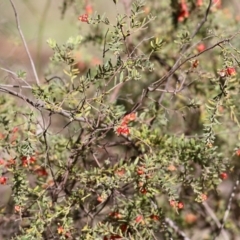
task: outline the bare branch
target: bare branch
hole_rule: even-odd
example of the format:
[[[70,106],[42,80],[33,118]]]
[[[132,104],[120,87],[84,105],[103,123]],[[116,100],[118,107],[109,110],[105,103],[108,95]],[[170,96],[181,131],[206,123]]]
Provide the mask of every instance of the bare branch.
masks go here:
[[[9,0],[12,6],[15,16],[16,24],[17,24],[17,28],[23,43],[25,48],[25,50],[28,56],[29,60],[30,61],[33,72],[37,85],[41,84],[40,83],[36,70],[34,62],[32,58],[26,42],[25,38],[21,29],[20,24],[19,18],[17,13],[16,8],[13,2],[13,0]]]
[[[191,38],[195,37],[196,35],[207,20],[207,18],[209,14],[212,2],[212,0],[209,0],[209,4],[205,13],[205,15],[201,21],[202,22],[198,23],[197,27],[191,36]]]
[[[32,87],[31,86],[27,86],[13,85],[7,85],[1,84],[0,87],[6,88],[4,87],[11,88],[23,88],[32,89]]]
[[[169,226],[170,227],[180,236],[185,240],[190,240],[190,238],[188,238],[184,232],[180,230],[178,226],[170,219],[169,218],[165,218],[165,221]]]
[[[202,204],[205,209],[207,213],[211,218],[217,226],[219,228],[221,228],[221,224],[214,212],[210,207],[207,202],[203,202]],[[222,234],[224,240],[228,240],[229,238],[226,232],[226,230],[225,232],[223,229]]]
[[[220,46],[225,43],[229,42],[233,39],[238,35],[240,34],[240,31],[237,32],[228,38],[222,40],[218,42],[201,52],[197,54],[191,56],[187,58],[182,62],[180,64],[176,64],[178,63],[177,61],[168,73],[167,73],[161,78],[153,83],[142,91],[142,95],[140,99],[132,108],[127,114],[128,114],[137,110],[143,103],[143,102],[148,95],[149,92],[153,92],[162,84],[167,81],[169,77],[170,77],[181,67],[187,62],[190,60],[195,58],[210,50],[216,48],[214,47]],[[159,99],[159,102],[161,102],[161,99]]]
[[[71,112],[68,111],[63,109],[52,109],[46,106],[45,105],[43,102],[36,102],[17,92],[13,91],[9,89],[3,88],[5,87],[0,86],[0,92],[2,92],[7,93],[11,95],[19,98],[26,102],[36,109],[41,111],[43,109],[54,114],[58,114],[68,118],[70,121],[74,121],[87,122],[85,118],[81,117],[76,117],[72,116]]]
[[[16,73],[8,69],[4,68],[0,68],[2,70],[8,73],[9,75],[10,73],[11,78],[13,75],[15,81],[16,80],[20,80],[24,82],[27,86],[31,87],[31,86],[28,82],[27,84],[27,80],[26,82],[23,78],[19,78]],[[15,79],[16,78],[18,79]]]
[[[207,20],[207,18],[209,14],[210,9],[212,1],[213,0],[209,0],[209,4],[207,9],[205,13],[205,15],[200,23],[199,22],[194,32],[192,33],[191,38],[192,39],[193,39],[202,27]],[[190,45],[189,43],[188,43],[183,46],[179,57],[175,63],[172,69],[175,69],[179,64],[181,60],[184,53],[189,49]],[[167,89],[168,88],[170,76],[166,78],[166,84],[165,89]],[[158,103],[161,104],[162,101],[164,96],[164,93],[162,93],[159,99]]]
[[[223,217],[222,222],[215,237],[214,236],[214,240],[217,239],[217,238],[222,232],[224,228],[225,223],[227,219],[231,209],[233,199],[235,196],[235,194],[240,182],[240,174],[238,174],[238,176],[237,180],[236,180],[231,192],[230,197],[229,196],[227,207]]]

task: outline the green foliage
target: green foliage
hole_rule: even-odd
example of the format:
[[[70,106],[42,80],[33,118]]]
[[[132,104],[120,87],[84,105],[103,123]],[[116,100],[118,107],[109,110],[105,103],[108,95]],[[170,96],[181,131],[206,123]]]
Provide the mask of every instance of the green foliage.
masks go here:
[[[136,0],[130,5],[125,2],[125,14],[117,13],[113,21],[107,14],[102,15],[95,11],[80,23],[89,26],[89,32],[82,32],[82,36],[71,37],[63,44],[59,44],[57,40],[50,38],[47,42],[53,52],[45,77],[41,84],[28,83],[26,95],[22,93],[23,86],[17,86],[18,91],[9,90],[5,85],[0,85],[0,91],[6,94],[0,96],[0,146],[1,150],[0,171],[2,175],[0,183],[11,188],[12,208],[2,207],[2,214],[10,216],[19,221],[17,229],[8,239],[81,239],[88,240],[105,239],[180,239],[204,227],[193,224],[198,220],[207,230],[207,239],[220,233],[219,223],[211,224],[206,212],[202,210],[204,202],[208,197],[217,217],[221,219],[227,210],[223,207],[225,199],[221,197],[219,187],[224,173],[233,178],[237,171],[239,154],[239,116],[239,84],[237,70],[239,63],[239,42],[236,22],[213,4],[209,9],[206,0],[200,7],[196,1],[151,1],[147,2]],[[76,54],[83,48],[92,49],[94,44],[102,58],[94,65],[76,60]],[[237,234],[237,220],[231,215],[228,220],[227,230],[229,234]],[[63,16],[68,9],[76,7],[79,1],[64,1],[61,10]],[[27,73],[21,70],[16,73],[16,77],[27,83]],[[23,101],[22,107],[8,95],[13,96]],[[113,0],[116,9],[121,3]],[[190,215],[194,216],[191,221],[186,217]]]

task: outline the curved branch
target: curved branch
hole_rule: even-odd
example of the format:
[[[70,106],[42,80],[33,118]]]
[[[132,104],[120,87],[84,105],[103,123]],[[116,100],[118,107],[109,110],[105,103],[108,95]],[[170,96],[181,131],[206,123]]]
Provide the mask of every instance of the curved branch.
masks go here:
[[[36,69],[34,62],[32,58],[29,50],[24,36],[20,26],[20,23],[16,9],[16,8],[12,0],[9,0],[12,6],[15,16],[15,17],[17,28],[25,48],[27,54],[30,61],[33,72],[37,85],[39,86],[40,82],[37,74]]]
[[[36,102],[21,94],[17,92],[13,91],[9,89],[3,88],[5,87],[0,86],[0,92],[2,92],[7,93],[20,99],[21,99],[26,102],[33,107],[40,111],[44,109],[45,110],[53,114],[58,114],[68,118],[71,121],[90,122],[85,119],[86,118],[80,117],[76,117],[72,116],[71,112],[68,111],[63,109],[55,110],[57,109],[52,109],[46,106],[43,102],[37,101]]]

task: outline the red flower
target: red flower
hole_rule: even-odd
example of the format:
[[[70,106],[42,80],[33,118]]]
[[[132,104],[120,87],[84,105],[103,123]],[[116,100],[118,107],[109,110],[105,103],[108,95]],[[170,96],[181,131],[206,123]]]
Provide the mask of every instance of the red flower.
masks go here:
[[[86,14],[92,14],[93,10],[93,8],[91,4],[88,4],[85,6],[85,10]]]
[[[128,225],[126,224],[122,224],[120,227],[120,228],[122,232],[126,232],[126,231],[128,227]]]
[[[14,127],[12,131],[12,133],[14,133],[18,132],[19,128],[18,130],[18,127]]]
[[[2,176],[1,178],[0,176],[0,183],[1,185],[5,185],[7,180],[7,178]]]
[[[143,217],[142,215],[138,215],[135,220],[136,223],[143,223],[144,222]]]
[[[99,203],[103,202],[103,200],[102,196],[98,196],[97,199],[97,200]]]
[[[82,22],[87,22],[88,24],[88,14],[82,14],[84,15],[80,15],[78,18],[78,20],[80,20]]]
[[[192,68],[197,68],[199,64],[199,60],[194,60],[194,62],[192,64]]]
[[[221,0],[213,0],[213,3],[217,8],[221,8]]]
[[[224,107],[220,105],[218,108],[219,113],[223,113],[224,111]]]
[[[170,164],[172,165],[169,165],[167,169],[170,171],[176,171],[177,169],[174,165]]]
[[[35,168],[35,173],[39,176],[48,176],[48,173],[44,167],[40,167],[36,169]]]
[[[135,113],[131,113],[127,115],[123,118],[122,123],[123,124],[127,124],[131,121],[134,121],[136,118],[136,114]]]
[[[5,165],[5,161],[2,159],[0,159],[0,165]]]
[[[111,235],[109,239],[110,240],[121,239],[123,238],[119,235]]]
[[[143,188],[139,191],[143,194],[146,194],[147,193],[147,189],[145,188]]]
[[[240,149],[239,149],[236,151],[236,155],[239,156],[240,156]]]
[[[13,144],[15,144],[15,141],[17,137],[16,134],[18,131],[19,130],[18,127],[14,127],[12,130],[12,135],[10,139],[10,142]]]
[[[29,165],[30,164],[32,164],[36,162],[36,158],[33,156],[30,157],[24,156],[21,158],[22,164],[24,167],[25,167]]]
[[[119,176],[123,176],[125,174],[125,170],[123,169],[119,169],[115,171],[115,175],[116,174]]]
[[[135,120],[136,118],[136,114],[134,113],[133,113],[126,115],[122,120],[122,121],[120,125],[117,129],[116,132],[117,130],[117,135],[123,134],[124,135],[129,135],[130,132],[128,127],[127,124],[131,121]]]
[[[15,211],[16,212],[20,212],[21,211],[21,207],[18,205],[17,205],[14,207]]]
[[[226,70],[226,74],[229,76],[235,76],[236,75],[236,71],[234,67],[228,67]]]
[[[143,10],[145,14],[149,14],[150,10],[151,10],[150,7],[146,6],[145,6]]]
[[[124,124],[125,125],[121,125],[121,126],[117,128],[117,135],[121,135],[119,134],[125,135],[129,135],[130,133],[128,126]]]
[[[4,136],[1,132],[0,134],[0,140],[5,138],[5,134]]]
[[[180,10],[178,16],[178,22],[183,22],[185,18],[188,18],[189,17],[189,13],[186,2],[184,1],[186,0],[182,0],[180,4]]]
[[[29,160],[31,164],[32,163],[35,163],[36,162],[36,158],[33,156],[31,156]]]
[[[102,63],[100,59],[96,57],[93,57],[91,61],[91,65],[96,66],[96,65],[100,65]]]
[[[151,219],[155,221],[159,221],[159,216],[157,215],[152,214],[150,217]]]
[[[203,5],[203,0],[197,0],[196,6],[197,5],[199,7]]]
[[[199,53],[203,52],[206,48],[204,43],[200,43],[199,45],[198,43],[197,49]]]
[[[21,158],[22,164],[24,167],[28,166],[29,161],[28,160],[26,156],[24,156]]]
[[[202,201],[206,201],[207,199],[207,195],[205,194],[201,194],[201,199]]]
[[[51,179],[49,180],[41,186],[45,189],[53,186],[54,184],[54,183],[53,179]]]
[[[137,170],[137,174],[139,175],[143,175],[144,173],[144,168],[142,167],[138,167]]]
[[[6,166],[7,167],[11,167],[15,165],[16,165],[16,161],[13,159],[11,159],[7,161]]]
[[[176,207],[177,203],[175,200],[170,200],[172,201],[169,201],[170,206],[175,207]]]
[[[228,177],[227,173],[223,172],[220,174],[220,178],[223,180],[227,179]]]
[[[182,209],[184,208],[184,204],[182,202],[178,202],[174,200],[172,200],[169,202],[171,204],[169,205],[175,208]]]
[[[123,217],[122,216],[119,212],[110,212],[109,216],[115,218],[115,219],[119,219]]]
[[[138,185],[139,187],[143,187],[144,183],[143,182],[139,182]]]
[[[189,213],[185,215],[185,219],[186,223],[191,224],[195,223],[197,220],[197,216],[195,214]]]
[[[184,208],[184,204],[181,202],[179,202],[177,206],[179,210],[180,209],[183,209]]]
[[[63,234],[65,230],[64,229],[62,226],[59,226],[57,230],[58,232],[58,234]]]

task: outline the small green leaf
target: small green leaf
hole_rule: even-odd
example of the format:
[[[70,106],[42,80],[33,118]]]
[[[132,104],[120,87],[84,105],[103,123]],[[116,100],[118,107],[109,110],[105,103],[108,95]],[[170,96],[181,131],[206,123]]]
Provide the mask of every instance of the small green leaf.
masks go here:
[[[55,40],[50,38],[50,39],[47,40],[47,42],[50,47],[51,49],[52,47],[52,49],[56,47],[56,45],[57,45]]]

